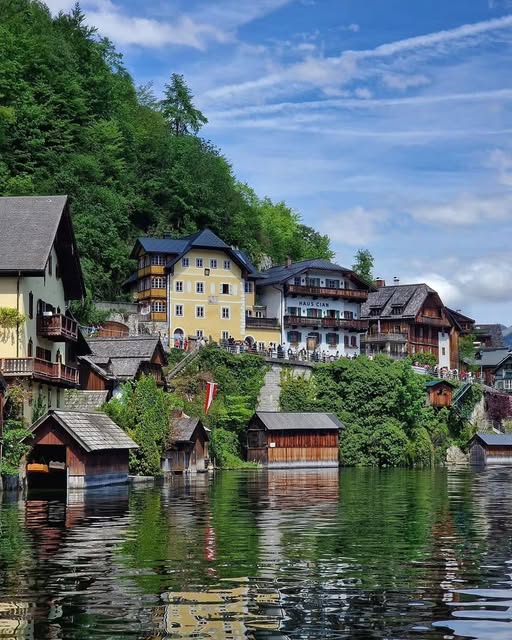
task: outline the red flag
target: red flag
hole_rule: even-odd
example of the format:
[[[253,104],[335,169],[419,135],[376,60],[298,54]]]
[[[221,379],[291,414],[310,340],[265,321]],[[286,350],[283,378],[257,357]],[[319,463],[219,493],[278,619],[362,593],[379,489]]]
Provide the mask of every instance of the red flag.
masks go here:
[[[207,382],[205,401],[204,410],[205,414],[207,414],[215,396],[218,388],[218,384],[213,382]]]

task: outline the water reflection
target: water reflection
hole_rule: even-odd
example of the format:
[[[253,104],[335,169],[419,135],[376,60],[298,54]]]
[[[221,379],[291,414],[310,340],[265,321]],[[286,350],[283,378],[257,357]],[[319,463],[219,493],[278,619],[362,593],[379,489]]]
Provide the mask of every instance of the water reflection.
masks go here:
[[[512,638],[512,540],[508,534],[512,523],[512,505],[508,499],[512,469],[464,471],[330,470],[261,471],[178,477],[162,487],[123,488],[70,495],[66,501],[39,498],[3,504],[0,513],[0,637],[48,639],[138,638],[142,640],[180,638],[294,639],[379,638]]]

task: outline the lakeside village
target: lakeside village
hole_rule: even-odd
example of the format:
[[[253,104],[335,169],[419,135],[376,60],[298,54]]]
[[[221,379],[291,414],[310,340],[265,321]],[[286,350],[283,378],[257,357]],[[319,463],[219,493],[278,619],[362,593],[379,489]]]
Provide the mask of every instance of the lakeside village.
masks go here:
[[[85,297],[85,290],[67,197],[0,197],[0,425],[2,429],[1,467],[4,486],[79,488],[126,482],[130,474],[148,476],[205,471],[214,466],[315,467],[363,464],[385,466],[461,462],[512,462],[512,435],[507,435],[512,417],[512,351],[504,344],[500,325],[480,325],[460,311],[446,307],[437,292],[424,283],[368,281],[353,270],[321,259],[290,262],[259,271],[244,252],[230,246],[207,228],[179,240],[170,236],[138,238],[132,251],[134,274],[124,283],[126,302],[97,301],[94,311],[99,319],[93,324],[79,322],[68,305]]]

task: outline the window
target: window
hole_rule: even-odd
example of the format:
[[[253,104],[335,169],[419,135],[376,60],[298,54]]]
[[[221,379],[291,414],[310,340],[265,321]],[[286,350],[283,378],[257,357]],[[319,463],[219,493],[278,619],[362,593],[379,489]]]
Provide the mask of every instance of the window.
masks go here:
[[[252,293],[253,289],[253,283],[249,281],[245,281],[245,292],[248,293]]]
[[[196,282],[196,293],[201,294],[205,293],[204,292],[204,283],[202,282]]]
[[[222,307],[222,319],[229,319],[230,317],[230,311],[229,307]]]
[[[225,331],[225,330],[221,332],[221,338],[223,341],[227,341],[229,338],[229,331]]]
[[[339,280],[331,279],[326,279],[325,284],[326,288],[337,289],[341,288],[340,287],[340,282]]]
[[[288,307],[287,310],[287,314],[293,316],[298,316],[298,308],[296,307]]]
[[[175,305],[175,316],[177,316],[181,317],[184,315],[183,312],[183,305],[179,304],[177,305]]]
[[[165,312],[165,302],[161,301],[153,301],[151,304],[151,310],[154,312]]]
[[[294,285],[299,286],[301,285],[301,278],[300,276],[296,276],[294,279]]]
[[[144,268],[145,264],[145,260],[144,256],[140,256],[139,258],[138,265],[139,269],[140,269]]]
[[[160,289],[165,289],[165,278],[161,277],[153,277],[152,280],[151,284],[151,288]]]
[[[202,329],[198,329],[197,331],[196,329],[196,337],[199,338],[203,338],[204,334]]]
[[[164,266],[165,264],[165,259],[163,255],[152,255],[151,258],[151,265],[156,266]]]
[[[350,337],[350,341],[351,347],[353,347],[357,348],[357,337],[354,335]]]
[[[350,336],[346,335],[344,337],[344,347],[349,347],[349,337]]]
[[[374,308],[370,309],[370,316],[379,316],[381,312],[381,308]]]
[[[393,306],[392,309],[392,315],[400,315],[403,313],[404,307],[402,306]]]
[[[52,360],[51,355],[52,357],[51,351],[40,347],[36,347],[36,358],[47,361],[47,362],[51,362]]]
[[[351,311],[344,311],[344,318],[347,319],[354,319],[354,313]]]
[[[289,331],[287,334],[287,338],[289,343],[292,344],[299,344],[301,340],[301,333],[297,331]]]
[[[196,259],[196,267],[199,268],[203,268],[203,258],[199,257],[197,258]]]
[[[33,318],[34,306],[34,297],[32,291],[29,294],[29,299],[28,303],[29,311],[29,318],[31,319]]]
[[[230,270],[231,268],[231,261],[229,260],[224,260],[223,267],[226,270]]]
[[[230,291],[230,285],[228,284],[221,284],[221,293],[225,295],[229,295]]]
[[[176,281],[175,286],[176,293],[177,292],[183,292],[184,288],[184,284],[183,281]]]
[[[258,350],[261,351],[265,351],[265,343],[263,342],[258,342],[257,345]]]
[[[252,310],[247,310],[246,314],[248,317],[252,317],[252,312],[253,314]]]
[[[185,257],[183,258],[182,259],[182,267],[189,267],[189,258]]]
[[[205,276],[209,276],[210,274],[210,269],[206,268],[204,270],[204,274]]]
[[[48,259],[48,274],[51,275],[52,275],[53,271],[53,258],[51,252]]]
[[[446,348],[444,347],[442,347],[442,355],[445,356],[446,354]]]
[[[217,269],[217,259],[210,259],[210,268],[213,269]]]
[[[255,313],[255,317],[258,318],[263,318],[264,316],[263,317],[263,312],[261,311],[256,311]]]
[[[335,333],[327,333],[326,336],[326,340],[328,345],[332,347],[337,346],[339,343],[339,334]]]
[[[33,357],[33,343],[32,338],[30,338],[28,343],[27,352],[27,357]]]
[[[320,278],[318,277],[307,277],[306,280],[306,285],[312,287],[320,287]]]
[[[204,310],[204,306],[197,306],[196,309],[196,318],[204,318],[205,314]]]

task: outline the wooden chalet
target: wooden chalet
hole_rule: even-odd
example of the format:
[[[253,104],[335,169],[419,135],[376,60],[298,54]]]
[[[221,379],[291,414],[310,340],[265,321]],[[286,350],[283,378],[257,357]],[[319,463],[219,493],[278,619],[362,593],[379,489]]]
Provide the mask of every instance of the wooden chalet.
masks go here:
[[[465,363],[477,370],[478,377],[487,385],[494,386],[495,382],[495,372],[502,362],[504,362],[510,353],[509,347],[500,347],[498,348],[482,348],[477,351],[474,358],[469,358],[465,359]]]
[[[167,362],[167,356],[159,338],[152,336],[127,336],[123,337],[95,338],[89,340],[89,345],[92,351],[91,355],[80,357],[80,388],[84,390],[98,391],[107,390],[112,394],[119,385],[130,380],[136,380],[142,375],[150,375],[154,377],[158,385],[162,386],[166,384],[163,367]]]
[[[505,346],[501,325],[499,324],[474,324],[473,331],[477,345],[483,348],[499,348]]]
[[[509,351],[502,359],[494,369],[494,386],[497,390],[512,393],[512,351]]]
[[[440,367],[458,368],[458,342],[459,330],[436,292],[425,283],[387,286],[383,280],[377,282],[378,286],[377,291],[370,292],[367,301],[362,305],[361,317],[369,323],[368,334],[362,339],[365,355],[385,354],[396,359],[425,352],[434,354]]]
[[[209,440],[208,431],[204,426],[201,420],[196,417],[188,417],[183,414],[172,422],[172,442],[162,458],[162,470],[166,473],[203,472],[207,470],[209,461],[208,454],[208,446]]]
[[[477,433],[470,441],[468,446],[469,452],[470,464],[480,466],[484,465],[505,464],[509,465],[512,464],[512,434],[492,433]]]
[[[450,407],[452,404],[453,393],[454,387],[448,380],[433,380],[427,382],[425,386],[428,394],[428,404],[435,407]]]
[[[287,413],[258,411],[249,422],[247,437],[247,459],[271,468],[306,467],[337,467],[339,463],[338,449],[339,441],[339,432],[344,426],[334,414],[322,413]]]
[[[25,472],[29,490],[51,488],[70,489],[126,483],[128,479],[128,466],[129,450],[139,448],[130,437],[105,414],[96,412],[50,410],[30,427],[31,435],[26,440],[33,446],[26,458]]]

